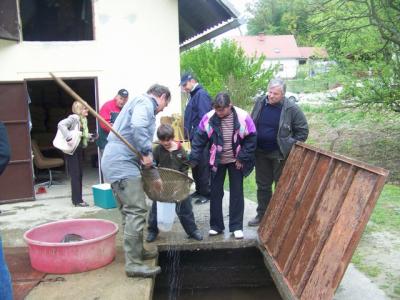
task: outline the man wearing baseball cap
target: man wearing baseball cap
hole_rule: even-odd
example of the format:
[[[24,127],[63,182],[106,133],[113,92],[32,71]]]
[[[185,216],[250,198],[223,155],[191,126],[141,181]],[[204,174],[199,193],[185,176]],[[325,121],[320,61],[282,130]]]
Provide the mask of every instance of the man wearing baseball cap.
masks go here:
[[[192,140],[202,117],[207,113],[212,110],[212,100],[208,93],[197,81],[192,73],[185,73],[181,78],[180,85],[183,91],[189,95],[188,102],[185,109],[184,116],[184,130],[185,138]],[[198,163],[198,165],[192,169],[193,179],[194,177],[196,191],[191,195],[196,204],[202,204],[209,201],[210,193],[210,171],[208,163],[208,154],[207,147],[205,147],[203,155]]]
[[[126,103],[128,99],[129,94],[126,89],[120,89],[117,94],[114,98],[104,103],[100,110],[99,114],[112,126],[123,107]],[[99,122],[99,137],[96,143],[100,150],[100,154],[101,156],[107,142],[107,137],[110,130],[103,123]]]

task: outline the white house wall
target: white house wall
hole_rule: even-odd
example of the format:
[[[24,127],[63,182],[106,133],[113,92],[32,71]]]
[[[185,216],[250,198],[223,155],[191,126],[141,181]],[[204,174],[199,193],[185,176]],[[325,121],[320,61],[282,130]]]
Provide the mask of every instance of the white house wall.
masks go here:
[[[151,84],[158,83],[168,86],[172,93],[172,101],[165,113],[180,112],[180,91],[178,86],[180,70],[179,65],[179,43],[178,0],[153,0],[149,1],[135,0],[93,0],[94,18],[94,32],[95,40],[91,41],[49,42],[16,42],[0,40],[0,81],[13,81],[50,78],[49,71],[64,78],[77,78],[98,77],[99,105],[113,97],[120,88],[127,88],[132,95],[145,92]]]
[[[280,71],[278,70],[275,75],[279,77],[284,78],[290,79],[295,77],[297,73],[297,69],[299,65],[299,63],[297,59],[284,59],[276,60],[266,59],[263,64],[264,67],[267,68],[271,66],[279,65],[283,65],[283,70]]]

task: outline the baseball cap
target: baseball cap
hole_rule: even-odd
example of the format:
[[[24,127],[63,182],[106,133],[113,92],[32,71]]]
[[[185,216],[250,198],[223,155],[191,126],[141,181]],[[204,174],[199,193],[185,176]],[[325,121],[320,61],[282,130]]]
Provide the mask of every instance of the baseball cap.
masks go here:
[[[121,89],[118,91],[118,95],[120,95],[122,97],[127,98],[129,95],[128,91],[125,89]]]
[[[192,79],[194,79],[194,76],[190,73],[184,73],[181,78],[180,84],[178,85],[182,86],[183,85],[187,82]]]

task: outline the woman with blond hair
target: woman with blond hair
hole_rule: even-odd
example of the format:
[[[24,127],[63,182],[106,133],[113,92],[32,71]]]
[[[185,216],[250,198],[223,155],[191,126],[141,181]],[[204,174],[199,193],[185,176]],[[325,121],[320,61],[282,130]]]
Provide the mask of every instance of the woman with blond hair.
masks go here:
[[[88,141],[92,142],[92,136],[89,132],[87,122],[88,110],[84,105],[77,101],[75,101],[72,106],[72,110],[73,114],[69,115],[66,119],[61,120],[58,124],[58,128],[68,143],[74,143],[73,135],[78,129],[81,133],[81,137],[79,145],[76,148],[72,155],[65,154],[66,165],[71,178],[71,186],[72,202],[75,207],[84,207],[89,206],[82,198],[82,165],[83,153],[82,149],[87,147]]]

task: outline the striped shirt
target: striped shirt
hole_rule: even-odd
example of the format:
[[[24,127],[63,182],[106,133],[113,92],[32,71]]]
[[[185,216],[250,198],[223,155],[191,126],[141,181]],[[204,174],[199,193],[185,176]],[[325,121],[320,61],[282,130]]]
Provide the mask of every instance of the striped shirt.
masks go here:
[[[234,126],[234,116],[233,111],[231,114],[221,119],[221,127],[223,138],[223,147],[221,155],[221,164],[226,164],[231,163],[236,161],[236,160],[233,153],[232,145],[232,141]]]

